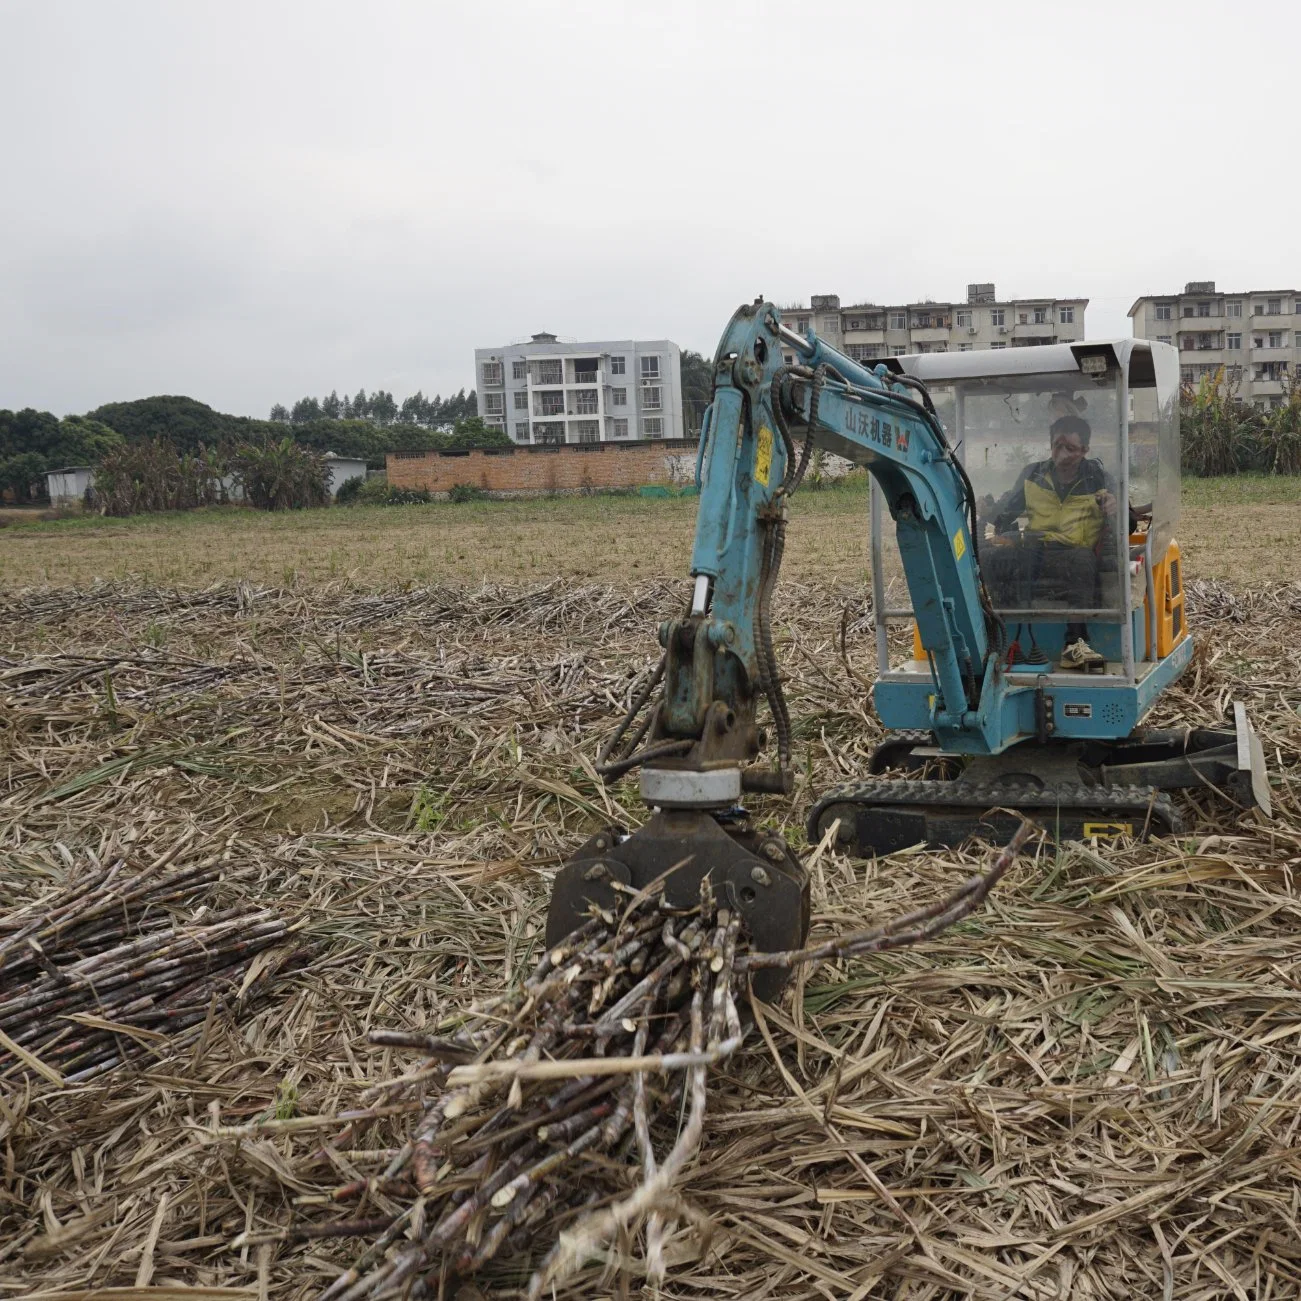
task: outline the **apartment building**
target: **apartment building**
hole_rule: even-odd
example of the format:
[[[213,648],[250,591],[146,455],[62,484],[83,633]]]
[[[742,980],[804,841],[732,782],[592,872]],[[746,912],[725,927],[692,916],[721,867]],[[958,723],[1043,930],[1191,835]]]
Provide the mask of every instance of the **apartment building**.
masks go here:
[[[684,438],[680,348],[669,340],[578,342],[539,332],[526,342],[474,350],[478,412],[487,424],[502,428],[518,444],[568,444]]]
[[[1231,293],[1218,292],[1214,281],[1188,282],[1181,294],[1140,297],[1129,310],[1134,337],[1174,344],[1179,349],[1182,380],[1191,384],[1224,368],[1240,399],[1267,408],[1286,402],[1285,390],[1301,361],[1301,292],[1285,289]]]
[[[807,308],[799,305],[782,308],[784,322],[801,333],[810,329],[854,360],[872,360],[891,355],[1004,348],[1077,341],[1084,338],[1085,298],[1027,298],[999,299],[993,283],[969,284],[965,303],[931,301],[893,305],[864,303],[844,306],[837,295],[813,295]]]

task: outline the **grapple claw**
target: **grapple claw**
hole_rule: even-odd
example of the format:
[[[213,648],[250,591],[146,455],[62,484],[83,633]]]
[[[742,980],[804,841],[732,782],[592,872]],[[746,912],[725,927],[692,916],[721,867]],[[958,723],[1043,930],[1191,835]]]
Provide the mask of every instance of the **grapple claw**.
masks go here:
[[[752,949],[767,952],[801,948],[807,936],[810,918],[809,881],[803,868],[781,837],[756,830],[747,823],[723,823],[709,812],[665,810],[655,814],[646,825],[629,837],[616,827],[606,827],[591,837],[557,875],[548,912],[546,938],[548,946],[555,945],[590,916],[593,908],[619,913],[627,904],[627,890],[641,891],[662,881],[664,907],[690,909],[699,904],[701,880],[707,875],[718,898],[725,898],[741,913]],[[755,973],[754,990],[764,1001],[774,1000],[789,974],[776,968]]]

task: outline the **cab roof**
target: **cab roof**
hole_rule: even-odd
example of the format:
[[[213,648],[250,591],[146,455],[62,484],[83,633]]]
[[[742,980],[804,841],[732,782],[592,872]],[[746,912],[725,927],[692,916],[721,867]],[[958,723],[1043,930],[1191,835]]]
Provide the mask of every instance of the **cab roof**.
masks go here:
[[[1102,355],[1112,365],[1123,367],[1128,372],[1130,385],[1139,386],[1155,382],[1151,341],[1133,338],[1118,338],[1110,340],[1088,340],[1074,343],[937,353],[911,354],[875,359],[861,363],[868,368],[884,363],[891,372],[906,374],[929,384],[956,380],[1052,373],[1080,374],[1082,357]]]

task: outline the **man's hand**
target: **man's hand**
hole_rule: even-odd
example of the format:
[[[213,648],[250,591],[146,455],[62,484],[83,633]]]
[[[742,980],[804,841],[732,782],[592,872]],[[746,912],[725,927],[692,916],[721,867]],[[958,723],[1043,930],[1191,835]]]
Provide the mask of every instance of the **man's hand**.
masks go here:
[[[1115,515],[1117,508],[1117,500],[1114,494],[1104,489],[1097,491],[1094,495],[1103,514],[1109,518]]]

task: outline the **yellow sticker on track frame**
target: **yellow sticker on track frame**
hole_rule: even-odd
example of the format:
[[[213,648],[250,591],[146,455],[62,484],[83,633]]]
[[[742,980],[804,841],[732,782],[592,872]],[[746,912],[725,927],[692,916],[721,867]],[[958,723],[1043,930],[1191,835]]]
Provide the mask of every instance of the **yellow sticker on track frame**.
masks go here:
[[[772,430],[765,425],[761,425],[758,433],[754,477],[756,482],[765,487],[769,485],[771,470],[774,437]]]
[[[1087,837],[1097,836],[1102,837],[1133,836],[1133,824],[1126,822],[1085,822],[1083,826],[1083,834]]]
[[[955,534],[953,538],[953,550],[955,558],[960,560],[965,553],[966,549],[965,537],[961,526]]]

